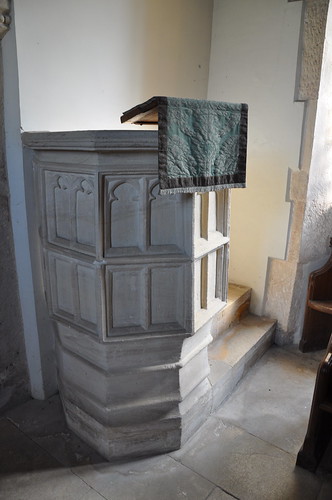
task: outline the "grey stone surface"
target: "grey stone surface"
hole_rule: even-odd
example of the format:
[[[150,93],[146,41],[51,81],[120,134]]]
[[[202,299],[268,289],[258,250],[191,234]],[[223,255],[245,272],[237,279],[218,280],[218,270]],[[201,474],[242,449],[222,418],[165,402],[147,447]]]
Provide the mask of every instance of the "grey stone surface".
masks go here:
[[[323,358],[325,353],[325,350],[315,351],[306,353],[302,353],[299,349],[299,348],[298,344],[291,344],[283,346],[283,350],[294,354],[300,356],[303,360],[307,359],[311,359],[318,362],[322,361]]]
[[[317,366],[317,362],[311,358],[303,358],[276,347],[272,347],[256,365],[248,375],[244,383],[240,385],[217,413],[218,417],[234,425],[238,426],[288,452],[296,454],[302,445],[306,431],[309,416]]]
[[[209,496],[207,499],[208,500],[230,500],[235,498],[235,497],[228,494],[219,488],[216,488]]]
[[[69,432],[64,421],[59,398],[55,397],[46,402],[30,401],[14,410],[10,410],[0,422],[0,500],[7,500],[96,500],[100,498],[108,500],[169,500],[186,498],[196,500],[229,500],[233,498],[245,500],[326,500],[331,498],[331,476],[321,468],[316,476],[295,466],[296,453],[288,453],[217,416],[209,417],[208,421],[180,450],[171,454],[124,463],[110,463],[100,460],[92,449],[86,448],[84,461],[81,456],[73,459],[73,454],[80,453],[80,448],[70,445],[70,454],[63,444],[63,433]],[[285,392],[296,385],[308,364],[308,376],[304,375],[304,384],[313,385],[315,374],[310,374],[313,360],[306,356],[296,355],[281,349],[272,349],[272,356],[277,366],[279,356],[281,360],[280,372],[288,365],[288,377],[279,377]],[[258,373],[273,387],[280,374],[275,370],[266,370],[266,364],[272,364],[271,353],[267,352],[257,367]],[[303,407],[299,393],[298,417],[300,421],[308,416],[308,409]],[[286,409],[296,403],[289,398],[280,398],[279,405]],[[278,428],[283,429],[283,413],[276,411],[275,423]],[[250,392],[252,388],[251,373],[240,384]],[[260,423],[269,429],[269,418],[263,418]],[[250,412],[250,406],[256,404],[254,396],[246,409]],[[45,445],[45,439],[51,439],[49,447]],[[292,399],[297,400],[297,392],[292,393]],[[259,397],[256,405],[261,406]],[[66,466],[71,464],[71,472]]]
[[[44,436],[50,433],[60,433],[66,428],[66,424],[59,395],[56,395],[44,401],[31,399],[22,405],[21,405],[6,412],[5,417],[13,423],[25,434],[31,437],[36,438]]]
[[[44,450],[37,445],[34,441],[17,429],[15,425],[3,417],[0,421],[1,446],[0,459],[0,474],[10,474],[16,472],[25,472],[37,469],[47,469],[59,467],[61,464]]]
[[[221,420],[211,416],[208,421],[192,439],[180,450],[172,454],[173,457],[194,471],[218,485],[223,489],[238,498],[248,500],[312,500],[317,497],[320,487],[320,480],[310,473],[295,467],[295,456],[285,452],[237,427],[224,424]]]
[[[330,51],[331,46],[328,10],[329,0],[306,0],[303,4],[302,26],[298,60],[297,83],[295,93],[295,99],[306,101],[302,138],[299,170],[290,175],[295,183],[291,182],[288,196],[292,203],[286,254],[286,260],[269,259],[268,273],[266,282],[264,314],[277,319],[279,324],[276,341],[280,345],[293,341],[299,342],[302,331],[308,276],[311,271],[320,267],[319,261],[327,258],[331,213],[329,193],[328,140],[330,121],[330,90],[331,86]]]
[[[278,328],[286,332],[289,331],[289,319],[294,310],[293,297],[293,286],[296,281],[298,268],[297,261],[293,260],[291,262],[279,259],[271,258],[269,261],[268,266],[267,285],[264,312],[267,316],[279,319],[278,320]],[[291,335],[285,335],[285,342],[290,342]],[[277,337],[276,342],[281,345],[283,340],[284,339]],[[297,308],[295,312],[299,312]]]
[[[266,318],[262,318],[252,315],[246,315],[239,323],[227,330],[213,341],[209,348],[209,354],[210,372],[209,379],[212,385],[213,401],[213,410],[217,409],[225,398],[230,394],[241,379],[248,371],[253,364],[259,359],[270,346],[274,337],[275,321]]]
[[[275,322],[273,320],[252,315],[248,315],[237,325],[228,330],[211,344],[209,350],[209,358],[215,360],[220,360],[232,366],[236,365],[238,361],[242,359],[246,354],[250,355],[250,350],[256,348],[258,343],[263,340],[265,336],[269,336],[272,343],[272,335]]]
[[[224,307],[227,296],[227,279],[229,232],[229,191],[193,195],[159,196],[157,135],[150,131],[139,133],[128,131],[54,133],[24,134],[26,176],[31,179],[35,173],[36,185],[34,200],[38,199],[38,210],[31,211],[31,226],[40,228],[41,247],[45,264],[43,274],[49,316],[56,322],[56,354],[59,388],[64,405],[67,422],[71,429],[108,459],[143,456],[175,449],[197,429],[209,410],[210,392],[207,346],[212,341],[211,330],[212,318]],[[38,294],[42,283],[35,280]]]
[[[167,500],[180,499],[201,500],[206,498],[215,487],[215,485],[166,455],[149,459],[117,465],[100,465],[81,467],[75,469],[76,474],[108,500],[145,500],[150,499]]]
[[[56,470],[41,470],[25,473],[24,475],[18,474],[12,474],[0,477],[0,500],[79,500],[101,500],[105,498],[99,494],[88,485],[69,470],[67,469],[58,469]]]
[[[70,430],[67,426],[60,398],[58,394],[45,401],[31,400],[20,406],[7,412],[5,416],[10,421],[23,433],[30,438],[51,456],[57,460],[62,466],[69,467],[86,464],[103,462],[104,460],[94,449],[89,446]]]
[[[179,409],[182,416],[182,423],[181,446],[197,431],[210,415],[212,408],[212,395],[208,381],[204,380],[200,385],[196,387],[184,401],[179,404]]]
[[[237,323],[248,314],[249,310],[251,295],[251,289],[245,286],[229,283],[228,292],[227,304],[222,311],[215,316],[212,327],[212,334],[214,338],[218,336],[232,325]]]
[[[9,202],[8,184],[4,154],[3,107],[2,55],[0,50],[0,141],[1,145],[0,152],[0,267],[0,350],[0,414],[7,409],[24,401],[29,398],[29,379],[26,362],[24,340],[17,280]],[[3,2],[0,6],[0,13],[5,11],[7,2]],[[3,32],[0,22],[0,39]]]
[[[319,86],[321,73],[321,63],[323,54],[324,38],[329,0],[306,0],[305,5],[302,38],[300,48],[300,65],[298,73],[298,80],[297,99],[302,100],[314,99],[318,97]]]

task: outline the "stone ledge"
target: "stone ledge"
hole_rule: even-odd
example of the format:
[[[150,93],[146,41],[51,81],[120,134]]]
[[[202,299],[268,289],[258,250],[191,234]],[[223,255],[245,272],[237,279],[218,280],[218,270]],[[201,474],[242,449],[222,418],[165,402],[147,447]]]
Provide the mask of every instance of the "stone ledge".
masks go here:
[[[248,371],[270,346],[273,342],[276,322],[270,319],[249,314],[246,318],[242,319],[240,323],[227,330],[224,334],[217,339],[210,345],[209,352],[210,374],[209,378],[212,388],[212,410],[215,411],[221,404],[225,398],[229,396],[235,387]]]
[[[214,319],[211,331],[213,337],[216,338],[231,326],[237,323],[249,313],[250,302],[251,298],[251,288],[241,285],[230,283],[228,290],[228,297],[227,304]]]

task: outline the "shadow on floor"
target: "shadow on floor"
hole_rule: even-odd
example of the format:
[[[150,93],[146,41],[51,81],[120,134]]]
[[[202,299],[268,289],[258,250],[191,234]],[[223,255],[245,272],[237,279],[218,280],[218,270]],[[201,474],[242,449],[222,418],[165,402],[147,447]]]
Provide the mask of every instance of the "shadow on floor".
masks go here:
[[[105,462],[105,459],[68,429],[59,396],[56,395],[46,401],[31,400],[17,408],[7,411],[0,421],[0,434],[1,438],[0,457],[0,473],[26,472],[36,470],[52,469],[60,467],[74,467],[80,465],[95,464]]]
[[[332,500],[332,476],[319,471],[316,475],[295,466],[297,453],[303,443],[309,414],[319,355],[303,355],[292,348],[281,348],[273,346],[255,365],[217,412],[210,416],[202,427],[180,450],[163,455],[122,463],[109,463],[67,428],[59,396],[55,396],[46,401],[32,400],[6,413],[0,420],[0,500],[179,500],[229,500],[233,499],[248,500]]]

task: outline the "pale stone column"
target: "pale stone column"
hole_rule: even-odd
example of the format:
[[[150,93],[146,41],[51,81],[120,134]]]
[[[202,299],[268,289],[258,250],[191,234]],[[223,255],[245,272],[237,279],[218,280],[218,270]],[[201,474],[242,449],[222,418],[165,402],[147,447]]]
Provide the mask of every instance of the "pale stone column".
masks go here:
[[[308,210],[315,210],[314,205],[309,209],[308,188],[310,184],[310,171],[312,167],[312,153],[316,121],[317,103],[319,96],[319,91],[329,0],[304,0],[303,5],[303,12],[295,100],[305,101],[305,110],[299,170],[291,173],[287,196],[291,204],[291,214],[289,224],[289,235],[285,260],[271,258],[269,262],[266,285],[264,313],[269,316],[278,319],[276,342],[281,344],[288,343],[293,339],[298,342],[301,334],[308,276],[312,270],[319,267],[327,257],[329,236],[331,229],[327,227],[325,214],[319,215],[319,209],[317,205],[317,219],[321,219],[311,237],[310,251],[308,255],[308,238],[305,243],[305,235],[308,230],[307,225],[311,216]]]

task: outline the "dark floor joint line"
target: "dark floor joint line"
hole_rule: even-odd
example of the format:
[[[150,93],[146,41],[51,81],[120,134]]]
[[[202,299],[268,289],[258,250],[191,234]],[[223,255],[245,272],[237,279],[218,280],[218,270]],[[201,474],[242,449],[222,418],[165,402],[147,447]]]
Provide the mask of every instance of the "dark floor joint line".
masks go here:
[[[88,483],[80,476],[71,468],[70,469],[71,473],[81,480],[84,483],[92,490],[96,493],[102,498],[106,500],[109,500],[102,494],[94,488]]]

